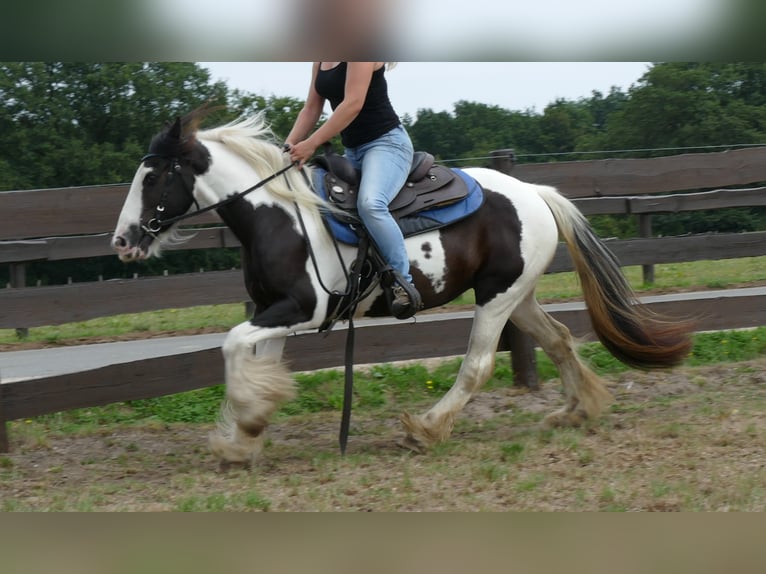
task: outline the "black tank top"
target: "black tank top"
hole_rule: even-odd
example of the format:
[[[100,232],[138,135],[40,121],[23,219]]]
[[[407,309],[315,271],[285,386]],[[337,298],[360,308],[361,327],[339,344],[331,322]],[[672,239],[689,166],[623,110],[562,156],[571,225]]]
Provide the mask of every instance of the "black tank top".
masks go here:
[[[375,139],[386,133],[400,124],[400,120],[392,106],[388,97],[387,84],[384,74],[385,66],[381,67],[373,72],[371,80],[363,106],[358,115],[341,133],[341,140],[344,146],[350,148],[358,147]],[[333,68],[326,70],[319,69],[315,82],[315,89],[321,96],[330,101],[333,111],[342,102],[345,96],[345,87],[347,67],[347,62],[342,62]]]

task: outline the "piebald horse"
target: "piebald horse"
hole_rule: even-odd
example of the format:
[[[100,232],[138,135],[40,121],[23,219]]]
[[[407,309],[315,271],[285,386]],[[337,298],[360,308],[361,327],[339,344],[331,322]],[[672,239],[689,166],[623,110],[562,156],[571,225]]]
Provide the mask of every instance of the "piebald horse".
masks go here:
[[[124,262],[157,256],[165,244],[178,239],[178,217],[213,209],[241,242],[244,282],[256,308],[253,316],[230,330],[224,341],[226,395],[217,427],[208,438],[211,449],[221,462],[253,463],[263,448],[265,427],[280,405],[295,396],[295,384],[282,358],[286,336],[296,331],[320,328],[337,306],[335,294],[347,290],[348,267],[356,256],[356,247],[334,242],[322,215],[333,209],[313,191],[309,180],[288,159],[260,113],[206,131],[198,128],[205,111],[196,110],[162,129],[152,141],[133,178],[112,239],[113,248]],[[551,262],[560,237],[566,243],[578,274],[594,331],[610,353],[626,364],[642,368],[668,367],[680,362],[690,351],[689,326],[659,317],[638,302],[613,255],[597,237],[580,211],[552,187],[527,183],[487,168],[468,168],[462,171],[480,185],[484,201],[475,213],[451,225],[411,236],[405,240],[415,284],[427,309],[445,304],[469,289],[475,290],[475,314],[466,354],[452,388],[423,415],[402,414],[404,445],[419,452],[449,438],[457,415],[492,374],[500,333],[508,320],[533,337],[558,368],[565,395],[564,406],[543,419],[546,426],[573,426],[596,417],[612,398],[603,381],[579,359],[569,330],[546,313],[535,299],[536,284]],[[387,308],[383,289],[379,284],[356,306],[354,317],[380,315]]]

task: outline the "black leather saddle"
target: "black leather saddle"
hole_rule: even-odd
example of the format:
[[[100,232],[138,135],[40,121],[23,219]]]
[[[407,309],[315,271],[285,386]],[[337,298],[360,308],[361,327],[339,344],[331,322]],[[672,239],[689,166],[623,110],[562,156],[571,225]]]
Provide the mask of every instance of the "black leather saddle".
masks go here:
[[[465,182],[450,169],[434,163],[434,157],[426,152],[415,152],[408,180],[389,206],[392,215],[398,219],[434,207],[441,206],[456,202],[466,197],[469,191]],[[329,199],[334,205],[342,210],[355,214],[361,173],[353,167],[348,159],[332,151],[327,151],[322,155],[313,158],[312,163],[326,171],[325,180],[325,188]]]

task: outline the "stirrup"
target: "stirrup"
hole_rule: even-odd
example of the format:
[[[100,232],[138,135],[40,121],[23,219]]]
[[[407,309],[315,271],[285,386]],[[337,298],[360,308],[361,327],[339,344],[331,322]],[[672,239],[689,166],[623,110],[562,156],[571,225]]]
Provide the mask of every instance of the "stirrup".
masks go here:
[[[405,305],[395,303],[393,295],[393,287],[391,291],[392,294],[390,302],[391,314],[398,319],[407,319],[415,315],[423,306],[421,297],[415,286],[403,278],[400,273],[393,271],[395,279],[394,284],[403,290],[408,295],[409,303]]]

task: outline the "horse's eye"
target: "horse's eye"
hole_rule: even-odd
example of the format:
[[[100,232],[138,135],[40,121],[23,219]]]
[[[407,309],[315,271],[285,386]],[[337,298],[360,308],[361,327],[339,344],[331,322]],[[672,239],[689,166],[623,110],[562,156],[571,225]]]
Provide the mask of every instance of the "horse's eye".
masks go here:
[[[155,184],[157,181],[157,177],[155,173],[153,172],[149,172],[145,177],[144,181],[145,185],[151,186]]]

